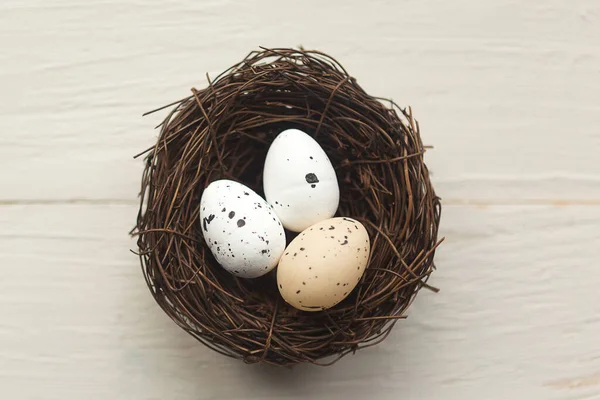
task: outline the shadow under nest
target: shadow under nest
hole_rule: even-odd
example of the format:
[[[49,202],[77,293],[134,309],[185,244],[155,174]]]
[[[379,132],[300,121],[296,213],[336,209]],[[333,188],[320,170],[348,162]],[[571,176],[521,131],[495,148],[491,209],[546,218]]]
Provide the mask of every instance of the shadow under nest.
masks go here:
[[[165,312],[181,327],[207,346],[225,355],[240,358],[249,363],[260,362],[283,366],[305,363],[329,365],[348,353],[376,344],[385,339],[396,322],[405,317],[405,311],[419,290],[424,287],[433,269],[441,205],[431,185],[428,171],[423,161],[424,147],[412,111],[402,109],[390,101],[368,95],[336,60],[321,52],[290,49],[263,49],[250,53],[245,59],[217,77],[203,90],[193,90],[190,97],[169,105],[172,109],[163,122],[156,145],[146,151],[146,166],[143,174],[140,209],[135,229],[143,272],[152,295]],[[336,171],[340,188],[340,204],[337,214],[359,220],[366,227],[371,239],[371,256],[365,273],[353,292],[342,302],[330,309],[312,313],[299,311],[286,304],[278,293],[274,273],[255,279],[240,279],[229,274],[218,265],[200,234],[199,204],[203,189],[212,181],[225,178],[239,181],[262,195],[262,168],[269,145],[278,133],[288,128],[298,128],[315,138],[328,155]],[[295,234],[288,232],[288,243]]]

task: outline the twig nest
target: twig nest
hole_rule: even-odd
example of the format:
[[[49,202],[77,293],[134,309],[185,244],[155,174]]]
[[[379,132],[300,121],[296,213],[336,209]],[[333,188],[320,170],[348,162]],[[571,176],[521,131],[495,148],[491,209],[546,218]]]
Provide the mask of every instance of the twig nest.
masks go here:
[[[290,49],[264,49],[251,53],[239,63],[221,74],[201,90],[192,89],[192,95],[176,103],[162,124],[157,144],[147,151],[146,166],[142,180],[141,203],[135,230],[143,272],[151,292],[157,302],[176,323],[207,346],[223,354],[250,362],[263,362],[283,366],[300,363],[331,364],[348,353],[377,343],[385,338],[427,280],[433,269],[441,207],[430,182],[428,171],[423,161],[424,148],[412,112],[367,94],[336,60],[321,52]],[[339,186],[339,207],[336,215],[360,222],[368,234],[368,254],[357,282],[348,282],[346,298],[329,309],[313,312],[301,311],[289,305],[282,297],[275,278],[276,270],[254,279],[245,279],[231,274],[220,266],[203,237],[200,204],[204,189],[215,180],[227,179],[242,183],[263,197],[263,169],[268,149],[277,135],[287,129],[300,129],[318,142],[333,166]],[[286,231],[288,244],[298,233]]]

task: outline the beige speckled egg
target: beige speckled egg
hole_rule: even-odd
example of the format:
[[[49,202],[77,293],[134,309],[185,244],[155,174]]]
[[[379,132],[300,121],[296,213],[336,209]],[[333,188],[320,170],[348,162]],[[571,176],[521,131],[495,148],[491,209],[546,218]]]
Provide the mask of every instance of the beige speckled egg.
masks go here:
[[[318,311],[332,307],[347,297],[357,284],[362,276],[368,263],[370,251],[370,242],[368,234],[364,226],[354,219],[342,217],[328,219],[317,223],[304,230],[289,244],[279,262],[277,273],[278,290],[286,302],[298,309],[306,311]]]

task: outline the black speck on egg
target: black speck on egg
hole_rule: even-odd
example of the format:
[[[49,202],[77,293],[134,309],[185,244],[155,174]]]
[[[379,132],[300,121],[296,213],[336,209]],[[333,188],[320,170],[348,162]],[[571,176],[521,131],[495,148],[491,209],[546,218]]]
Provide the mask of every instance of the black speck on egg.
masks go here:
[[[296,294],[298,294],[302,291],[298,290],[297,289]]]
[[[234,218],[235,214],[235,211],[231,211],[228,215],[228,216],[230,219]]]
[[[298,250],[303,251],[306,249],[303,247],[302,247]]]
[[[237,226],[239,227],[243,227],[246,223],[243,219],[239,219],[237,222]]]
[[[306,182],[310,184],[314,184],[319,183],[318,177],[313,173],[309,173],[305,175],[305,178]]]

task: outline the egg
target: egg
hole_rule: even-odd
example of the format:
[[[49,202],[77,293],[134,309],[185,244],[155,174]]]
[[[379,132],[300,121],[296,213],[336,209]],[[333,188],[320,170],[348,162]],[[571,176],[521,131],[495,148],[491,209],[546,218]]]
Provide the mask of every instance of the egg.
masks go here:
[[[204,190],[201,198],[200,207],[201,230],[205,241],[217,261],[224,269],[237,276],[244,278],[255,278],[266,274],[276,266],[285,248],[286,242],[283,226],[270,205],[256,193],[244,185],[230,180],[220,180],[210,183]]]
[[[313,225],[301,233],[289,244],[280,260],[277,272],[277,282],[280,294],[288,304],[300,310],[309,311],[317,311],[333,307],[349,295],[360,280],[368,263],[370,252],[370,242],[368,234],[364,226],[354,219],[342,217],[328,219]]]
[[[297,129],[289,129],[280,133],[273,141],[268,151],[264,165],[263,184],[266,199],[273,207],[285,228],[295,232],[299,232],[320,221],[333,217],[337,211],[339,200],[339,188],[335,171],[326,153],[314,139],[305,133]]]

